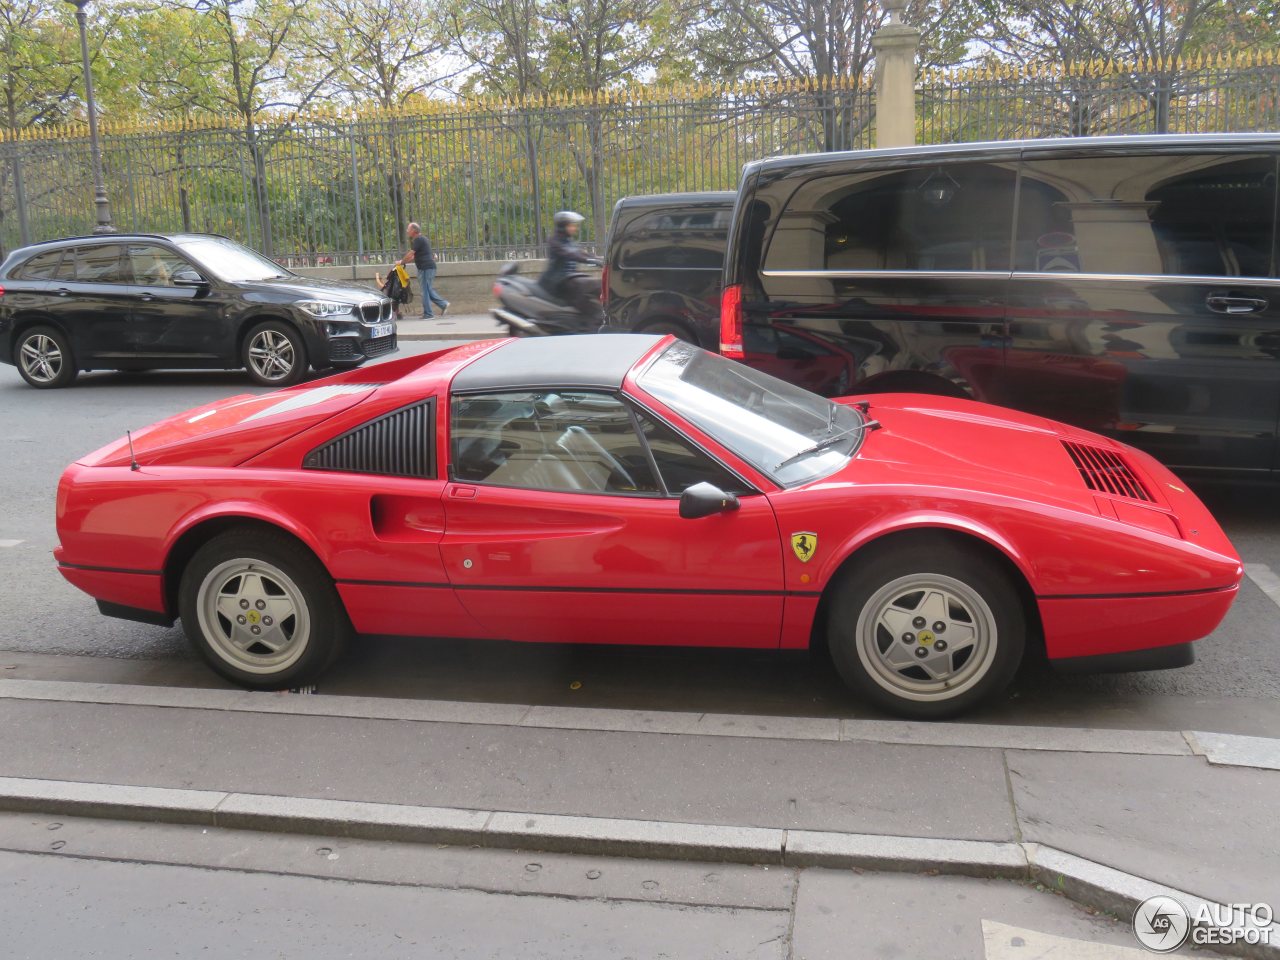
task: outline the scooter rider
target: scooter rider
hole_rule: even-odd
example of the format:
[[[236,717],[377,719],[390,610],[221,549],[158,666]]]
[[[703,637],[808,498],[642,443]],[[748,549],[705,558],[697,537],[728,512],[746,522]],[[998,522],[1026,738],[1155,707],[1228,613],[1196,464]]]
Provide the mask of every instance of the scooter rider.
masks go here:
[[[548,263],[538,283],[546,292],[568,302],[585,320],[603,322],[603,312],[593,284],[588,277],[578,275],[578,263],[599,265],[601,261],[588,255],[575,240],[584,216],[572,211],[560,211],[555,214],[553,220],[554,232],[548,243]]]

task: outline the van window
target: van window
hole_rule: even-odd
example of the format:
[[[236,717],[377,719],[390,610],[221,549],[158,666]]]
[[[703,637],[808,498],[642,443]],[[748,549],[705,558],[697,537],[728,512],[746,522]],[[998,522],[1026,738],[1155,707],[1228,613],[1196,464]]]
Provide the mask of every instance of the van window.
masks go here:
[[[1018,271],[1128,275],[1270,276],[1276,176],[1274,159],[1263,155],[1246,158],[1196,155],[1030,159],[1024,163],[1016,238],[1015,267]]]
[[[1009,271],[1016,164],[946,163],[893,171],[870,171],[809,179],[793,193],[772,232],[763,270],[952,271]]]
[[[654,211],[638,217],[625,226],[618,239],[617,264],[621,269],[709,269],[718,270],[722,267],[732,209],[726,207],[717,209],[667,209]]]

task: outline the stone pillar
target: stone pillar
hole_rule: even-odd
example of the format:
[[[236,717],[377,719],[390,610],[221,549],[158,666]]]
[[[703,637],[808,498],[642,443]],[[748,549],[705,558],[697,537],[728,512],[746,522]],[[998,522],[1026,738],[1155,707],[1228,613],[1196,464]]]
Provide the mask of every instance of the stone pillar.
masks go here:
[[[901,15],[909,0],[883,0],[888,16],[888,22],[880,28],[871,40],[876,58],[875,81],[876,113],[876,147],[908,146],[915,144],[915,102],[916,56],[921,32],[902,21]]]

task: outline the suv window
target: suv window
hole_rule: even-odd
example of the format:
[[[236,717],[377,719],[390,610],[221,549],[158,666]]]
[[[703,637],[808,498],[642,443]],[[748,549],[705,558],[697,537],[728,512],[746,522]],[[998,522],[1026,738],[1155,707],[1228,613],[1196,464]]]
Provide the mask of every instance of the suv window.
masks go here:
[[[59,249],[38,254],[25,262],[15,273],[15,278],[25,280],[40,280],[53,278],[63,251]]]
[[[172,276],[181,271],[189,271],[193,269],[189,261],[164,247],[152,244],[132,244],[127,247],[126,254],[129,262],[131,275],[134,283],[147,286],[172,286]]]
[[[657,495],[661,492],[628,407],[614,395],[584,391],[543,391],[487,394],[454,398],[451,429],[454,478],[460,481],[489,483],[501,486],[571,492]]]
[[[1233,157],[1194,155],[1029,159],[1024,164],[1017,225],[1015,267],[1018,271],[1136,275],[1270,276],[1277,162],[1269,156]]]
[[[619,236],[616,261],[622,269],[718,269],[722,268],[732,210],[727,208],[698,210],[664,209],[641,215],[626,225]]]
[[[764,261],[764,270],[953,271],[1008,271],[1016,176],[1014,163],[947,163],[894,171],[867,171],[820,177],[806,181],[792,194],[774,229]]]
[[[121,246],[116,244],[69,248],[68,254],[74,253],[75,267],[74,278],[77,282],[92,283],[122,283],[127,282],[121,269]],[[63,269],[71,258],[69,255],[63,263]],[[60,277],[64,270],[59,270]]]

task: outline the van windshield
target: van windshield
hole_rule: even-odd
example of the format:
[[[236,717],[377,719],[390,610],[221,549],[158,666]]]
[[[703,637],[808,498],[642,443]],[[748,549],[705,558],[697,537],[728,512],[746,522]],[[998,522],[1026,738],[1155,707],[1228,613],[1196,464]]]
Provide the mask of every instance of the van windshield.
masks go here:
[[[856,408],[837,403],[753,369],[682,342],[672,343],[638,379],[639,386],[782,486],[795,486],[828,476],[846,464],[862,443],[864,419]]]

